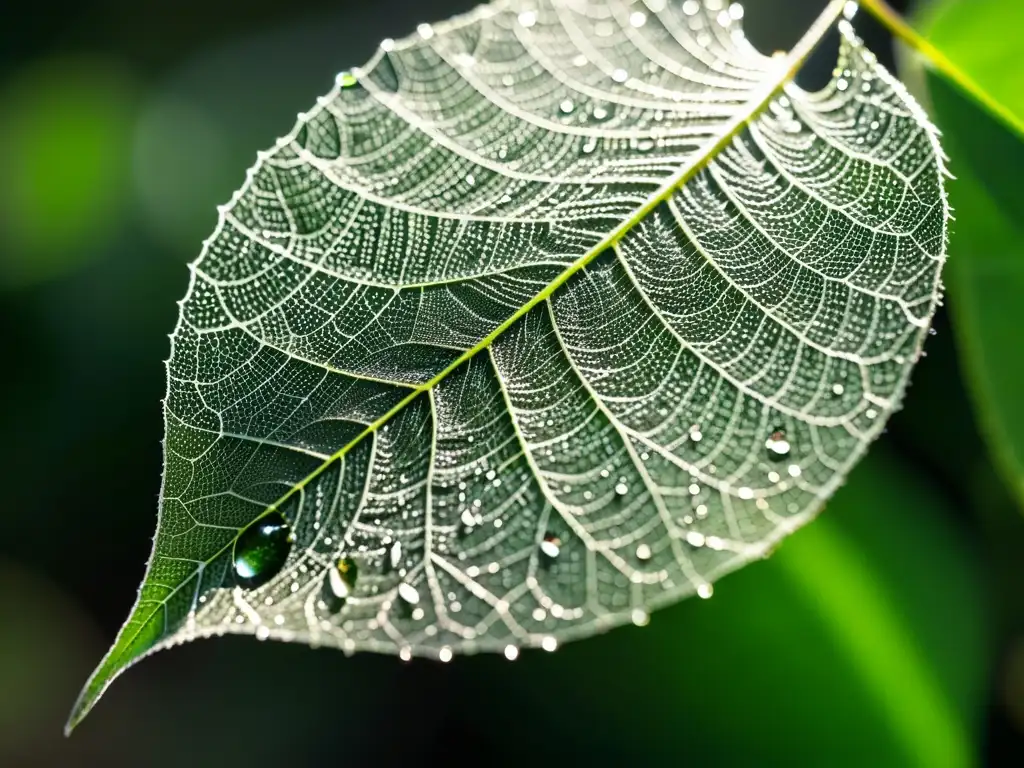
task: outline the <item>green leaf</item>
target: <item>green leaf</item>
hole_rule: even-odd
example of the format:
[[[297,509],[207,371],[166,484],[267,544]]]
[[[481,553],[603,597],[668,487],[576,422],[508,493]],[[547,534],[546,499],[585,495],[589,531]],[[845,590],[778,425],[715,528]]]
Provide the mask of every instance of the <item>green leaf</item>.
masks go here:
[[[74,727],[119,672],[146,653],[199,637],[227,633],[446,660],[456,653],[546,648],[648,616],[648,611],[695,593],[709,598],[715,578],[761,556],[816,514],[897,407],[936,305],[947,223],[940,149],[923,113],[842,21],[840,61],[834,81],[819,94],[800,90],[789,80],[847,4],[834,1],[788,56],[764,58],[744,40],[735,13],[691,2],[642,13],[626,3],[491,4],[401,41],[386,41],[368,67],[338,76],[336,87],[250,173],[194,266],[168,363],[164,488],[154,550],[136,607],[71,714]]]
[[[1019,330],[1024,324],[1024,224],[1020,219],[1024,198],[1019,176],[1024,170],[1024,72],[1015,38],[998,31],[1015,27],[1015,19],[1024,19],[1024,8],[1014,2],[969,3],[962,0],[946,0],[929,6],[919,26],[933,45],[942,52],[936,68],[915,57],[907,59],[908,72],[924,67],[928,96],[952,160],[949,168],[958,181],[950,186],[950,200],[956,216],[948,276],[954,322],[961,358],[982,428],[1000,471],[1019,501],[1024,504],[1024,376],[1024,359],[1009,351],[1019,348]]]

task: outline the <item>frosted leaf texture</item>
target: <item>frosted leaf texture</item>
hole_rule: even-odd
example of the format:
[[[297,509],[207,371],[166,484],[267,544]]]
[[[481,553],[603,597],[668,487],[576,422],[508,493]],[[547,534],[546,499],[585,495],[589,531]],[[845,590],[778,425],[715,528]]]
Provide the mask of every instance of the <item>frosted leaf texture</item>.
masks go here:
[[[939,145],[918,107],[840,20],[842,47],[834,81],[820,93],[805,92],[788,81],[813,43],[840,15],[835,2],[799,52],[769,59],[743,38],[737,10],[718,2],[523,0],[494,3],[400,41],[386,41],[368,67],[338,76],[337,86],[255,165],[195,264],[169,358],[164,481],[155,550],[133,614],[75,710],[79,719],[118,671],[147,651],[202,636],[230,633],[447,660],[457,653],[545,648],[632,620],[642,624],[652,609],[695,593],[707,598],[717,577],[767,553],[778,540],[814,516],[897,406],[937,303],[947,221]],[[237,587],[231,552],[241,530],[273,509],[285,516],[295,539],[283,567],[261,587]]]

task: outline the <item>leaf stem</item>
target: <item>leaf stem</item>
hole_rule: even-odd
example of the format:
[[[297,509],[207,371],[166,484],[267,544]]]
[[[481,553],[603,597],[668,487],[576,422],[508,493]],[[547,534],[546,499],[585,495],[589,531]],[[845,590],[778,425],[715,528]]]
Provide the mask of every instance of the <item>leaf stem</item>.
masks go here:
[[[1008,127],[1024,138],[1024,122],[990,95],[986,90],[931,43],[911,27],[902,16],[884,0],[860,0],[860,5],[875,17],[895,36],[922,55],[925,61],[977,102]]]

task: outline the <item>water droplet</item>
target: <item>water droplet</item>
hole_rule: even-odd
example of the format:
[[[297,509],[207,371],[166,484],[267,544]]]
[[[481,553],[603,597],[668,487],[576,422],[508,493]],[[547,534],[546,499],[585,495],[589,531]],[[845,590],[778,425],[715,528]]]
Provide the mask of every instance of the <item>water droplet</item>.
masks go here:
[[[840,396],[844,393],[845,389],[843,385],[839,383],[833,384],[832,391],[835,396]]]
[[[620,482],[616,484],[614,489],[616,494],[619,496],[625,496],[628,492],[628,485],[624,482]]]
[[[358,81],[354,74],[348,71],[341,71],[336,77],[336,83],[338,87],[344,89],[353,87],[357,85]]]
[[[444,663],[447,663],[451,661],[453,657],[452,649],[448,646],[443,646],[439,651],[439,660]]]
[[[628,74],[626,70],[621,68],[616,68],[612,73],[612,78],[615,82],[620,83],[625,83],[628,79]]]
[[[331,593],[328,597],[334,598],[328,601],[328,605],[332,605],[338,610],[354,591],[358,574],[358,567],[354,560],[347,558],[341,558],[334,567],[329,569],[327,585]]]
[[[574,103],[569,99],[565,99],[560,103],[559,108],[562,113],[566,115],[571,114],[574,110]]]
[[[713,594],[713,586],[708,583],[703,583],[697,586],[697,594],[700,598],[705,599],[709,599]]]
[[[542,649],[549,652],[553,652],[557,647],[557,640],[552,636],[546,636],[542,639],[541,643]]]
[[[638,545],[636,551],[636,558],[642,561],[648,561],[652,556],[651,548],[647,544],[643,543]]]
[[[562,542],[557,536],[549,534],[544,537],[540,544],[540,549],[542,554],[547,561],[552,561],[559,556]]]
[[[266,583],[281,570],[291,549],[293,538],[288,524],[283,515],[278,512],[274,512],[259,519],[243,530],[234,543],[233,556],[233,566],[237,583],[244,588],[256,588]]]
[[[649,624],[650,618],[648,613],[641,609],[634,609],[631,614],[631,619],[634,625],[641,627],[645,626]]]
[[[641,11],[632,12],[629,19],[631,25],[635,28],[640,28],[646,23],[647,17],[645,13]]]
[[[518,658],[519,653],[519,649],[514,645],[509,644],[505,647],[504,652],[505,657],[509,660],[513,661]]]
[[[418,590],[410,584],[403,582],[398,587],[398,595],[403,601],[409,605],[415,605],[419,602],[420,598]]]
[[[402,546],[400,541],[395,541],[395,542],[390,549],[386,562],[387,570],[395,569],[401,564],[402,556]]]
[[[536,24],[537,18],[536,12],[532,11],[524,11],[519,14],[518,19],[520,25],[526,28],[532,27]]]
[[[702,547],[705,543],[705,537],[702,533],[695,531],[691,531],[686,534],[686,540],[689,545],[696,547]]]
[[[780,461],[789,455],[791,448],[790,444],[782,430],[775,430],[768,438],[765,443],[769,459],[773,461]]]

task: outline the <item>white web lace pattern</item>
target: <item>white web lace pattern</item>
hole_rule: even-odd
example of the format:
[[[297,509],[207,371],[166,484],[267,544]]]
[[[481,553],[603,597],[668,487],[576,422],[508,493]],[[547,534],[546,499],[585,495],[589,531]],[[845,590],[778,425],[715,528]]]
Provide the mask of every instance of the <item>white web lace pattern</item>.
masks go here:
[[[195,263],[168,364],[164,487],[153,557],[132,616],[94,682],[99,687],[141,653],[201,636],[231,632],[327,646],[447,659],[459,653],[545,648],[628,621],[643,623],[652,609],[694,593],[708,598],[715,578],[769,552],[781,538],[816,515],[897,406],[939,300],[947,221],[941,149],[923,113],[841,20],[841,56],[831,85],[813,94],[785,81],[799,58],[766,58],[746,43],[736,5],[696,0],[505,0],[383,46],[366,68],[338,76],[338,83],[251,171]],[[234,586],[231,545],[243,529],[270,508],[286,516],[296,540],[281,572],[255,590]],[[358,563],[358,578],[340,608],[326,599],[339,560]],[[821,31],[839,15],[833,2]]]

